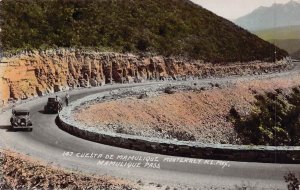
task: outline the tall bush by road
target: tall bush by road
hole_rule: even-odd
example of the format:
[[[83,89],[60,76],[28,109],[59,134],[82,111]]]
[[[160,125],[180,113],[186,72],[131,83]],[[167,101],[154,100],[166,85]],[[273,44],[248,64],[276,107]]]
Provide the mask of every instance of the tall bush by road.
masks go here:
[[[255,107],[252,111],[249,116],[240,116],[238,112],[233,108],[232,108],[230,112],[234,119],[234,123],[237,131],[243,140],[244,144],[265,145],[269,145],[278,146],[282,145],[299,146],[300,144],[300,87],[292,88],[292,92],[287,93],[281,90],[276,90],[276,92],[269,92],[264,94],[256,95],[256,100]]]

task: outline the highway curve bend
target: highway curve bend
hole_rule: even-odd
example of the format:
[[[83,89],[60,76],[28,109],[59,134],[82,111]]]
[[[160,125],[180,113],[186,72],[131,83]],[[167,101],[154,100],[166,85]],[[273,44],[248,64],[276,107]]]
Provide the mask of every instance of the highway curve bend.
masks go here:
[[[287,171],[300,171],[300,165],[268,163],[255,163],[237,162],[229,161],[224,165],[225,162],[206,160],[199,160],[188,161],[181,158],[136,151],[103,145],[78,138],[67,133],[58,128],[56,124],[56,119],[57,115],[44,114],[42,111],[48,97],[41,97],[22,104],[18,107],[25,107],[31,109],[32,119],[34,124],[32,132],[15,131],[9,131],[9,121],[11,110],[8,110],[0,115],[0,148],[14,150],[48,162],[61,167],[101,175],[106,174],[112,176],[133,180],[141,180],[147,182],[151,182],[174,186],[199,188],[202,187],[233,188],[244,184],[255,187],[259,189],[266,188],[286,189],[286,185],[283,178]],[[112,90],[120,88],[127,88],[139,85],[154,85],[158,83],[149,83],[145,84],[132,84],[108,86],[70,91],[71,99],[73,101],[88,95],[100,92]],[[141,167],[116,166],[101,163],[101,162],[111,158],[115,160],[119,156],[129,156],[142,159],[155,159],[153,165],[149,166],[145,166],[146,160],[141,161]],[[204,79],[203,82],[208,82],[212,80],[240,80],[241,78],[215,79]],[[261,77],[277,77],[270,74],[266,76]],[[56,95],[63,96],[65,92],[61,92]],[[101,159],[96,156],[100,154],[104,156]],[[291,74],[287,72],[280,75]]]

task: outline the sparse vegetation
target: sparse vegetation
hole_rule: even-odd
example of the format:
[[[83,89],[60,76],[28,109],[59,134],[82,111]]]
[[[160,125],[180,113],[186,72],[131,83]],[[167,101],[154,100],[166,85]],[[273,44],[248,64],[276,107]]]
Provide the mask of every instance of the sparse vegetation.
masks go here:
[[[0,176],[0,189],[20,189],[24,190],[29,189],[96,189],[129,190],[133,190],[140,189],[140,186],[133,182],[115,178],[107,176],[98,176],[80,173],[80,172],[61,169],[43,162],[35,160],[27,156],[13,152],[9,151],[1,151],[0,172],[3,169],[2,176]],[[1,177],[3,177],[2,181]]]
[[[287,94],[281,90],[276,90],[276,92],[271,92],[261,95],[256,95],[257,102],[255,104],[256,108],[252,112],[250,115],[242,117],[233,107],[231,110],[231,114],[234,118],[236,129],[239,134],[243,140],[244,144],[267,145],[274,145],[276,146],[281,145],[300,146],[300,87],[292,88],[292,92]]]
[[[0,151],[0,189],[3,189],[8,190],[12,189],[7,183],[5,179],[4,180],[3,171],[4,173],[3,168],[3,164],[4,156]]]
[[[300,48],[300,35],[299,37],[300,30],[300,26],[287,26],[289,27],[284,27],[268,29],[267,30],[255,31],[254,33],[260,37],[261,38],[287,51],[292,57],[297,58],[296,53]]]
[[[297,177],[295,173],[291,172],[287,173],[284,177],[285,182],[289,184],[287,186],[288,190],[299,190],[300,184],[300,179],[299,181],[300,173],[298,177]]]
[[[143,53],[148,52],[168,56],[180,56],[214,62],[227,62],[261,60],[270,61],[274,60],[274,46],[228,21],[186,0],[122,0],[118,1],[110,0],[93,1],[87,0],[53,0],[49,1],[35,0],[2,0],[0,4],[0,26],[2,30],[0,34],[3,49],[7,52],[13,52],[26,49],[43,49],[59,47],[92,48],[107,51]],[[283,50],[278,50],[277,60],[288,54]]]
[[[300,26],[288,26],[284,27],[274,28],[263,30],[253,32],[263,39],[270,41],[275,39],[280,40],[295,39],[299,39]]]
[[[287,51],[290,55],[291,56],[293,57],[295,52],[297,52],[297,50],[300,50],[300,39],[288,39],[284,40],[268,40],[270,43],[277,44],[275,45]]]

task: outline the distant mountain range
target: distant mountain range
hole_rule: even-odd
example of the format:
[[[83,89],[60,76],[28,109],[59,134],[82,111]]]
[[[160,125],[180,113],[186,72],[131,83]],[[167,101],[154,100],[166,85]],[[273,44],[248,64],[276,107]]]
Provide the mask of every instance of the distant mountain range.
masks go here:
[[[280,27],[300,25],[300,3],[299,3],[295,1],[291,1],[285,4],[274,4],[270,7],[260,7],[254,10],[254,11],[247,15],[234,20],[234,23],[250,31],[254,31],[263,30],[267,29]]]
[[[274,4],[270,7],[260,7],[255,10],[249,14],[245,16],[239,18],[234,21],[234,23],[251,32],[255,34],[261,38],[274,44],[281,48],[286,50],[293,57],[298,56],[300,51],[300,3],[295,1],[291,1],[285,4]]]

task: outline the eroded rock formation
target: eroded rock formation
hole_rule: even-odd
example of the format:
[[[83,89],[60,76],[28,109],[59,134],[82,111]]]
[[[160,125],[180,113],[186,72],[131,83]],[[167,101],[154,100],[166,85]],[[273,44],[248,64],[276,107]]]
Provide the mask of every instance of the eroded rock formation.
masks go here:
[[[112,77],[112,82],[134,82],[155,79],[165,79],[167,78],[176,79],[188,77],[194,77],[203,78],[211,76],[221,76],[251,74],[258,74],[263,72],[276,71],[286,69],[287,65],[283,62],[275,64],[271,63],[254,62],[250,63],[237,63],[224,65],[220,64],[215,65],[201,61],[191,60],[187,60],[179,58],[168,58],[160,56],[145,56],[129,54],[110,53],[65,49],[59,49],[57,50],[35,51],[23,53],[18,55],[2,58],[0,66],[0,84],[1,92],[0,97],[2,105],[9,101],[24,99],[36,96],[40,96],[51,93],[78,87],[99,86],[110,82]]]

